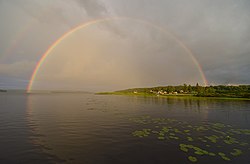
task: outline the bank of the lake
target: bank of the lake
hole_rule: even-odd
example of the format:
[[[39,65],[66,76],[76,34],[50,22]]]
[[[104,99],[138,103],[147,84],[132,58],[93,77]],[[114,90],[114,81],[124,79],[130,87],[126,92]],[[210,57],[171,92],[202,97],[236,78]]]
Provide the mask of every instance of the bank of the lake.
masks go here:
[[[250,100],[250,85],[228,85],[206,86],[201,86],[197,83],[195,86],[187,85],[187,84],[175,86],[162,86],[146,88],[133,88],[122,90],[111,92],[102,92],[97,94],[121,95],[129,95],[148,96],[154,96],[169,97],[173,97],[177,98],[181,97],[194,98],[203,98],[224,99],[245,100]]]

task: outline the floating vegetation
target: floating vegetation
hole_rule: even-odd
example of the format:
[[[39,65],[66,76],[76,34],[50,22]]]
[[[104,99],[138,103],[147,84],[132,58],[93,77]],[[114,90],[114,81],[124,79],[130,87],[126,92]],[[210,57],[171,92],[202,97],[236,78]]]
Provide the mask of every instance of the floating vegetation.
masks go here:
[[[221,152],[219,152],[218,155],[221,156],[222,159],[228,161],[230,161],[230,158],[227,157],[226,154],[225,154]]]
[[[248,144],[249,143],[242,142],[238,145],[243,146],[247,146]]]
[[[144,130],[139,130],[135,131],[131,134],[133,134],[133,136],[142,137],[147,137],[150,133],[151,130],[149,129],[142,129]]]
[[[170,131],[170,128],[165,126],[162,128],[162,131],[166,133]]]
[[[185,151],[183,152],[188,152],[188,149],[185,144],[180,144],[179,147],[180,145],[180,150]]]
[[[196,128],[196,131],[204,131],[208,130],[208,129],[202,126],[200,126]]]
[[[187,139],[187,140],[191,142],[194,141],[193,138],[188,136]]]
[[[173,133],[169,133],[170,136],[175,136],[175,134]]]
[[[169,137],[170,139],[174,139],[178,140],[179,138],[180,137],[170,136]]]
[[[162,136],[159,136],[158,139],[160,140],[164,140],[166,138]]]
[[[149,116],[143,116],[141,117],[131,118],[130,120],[137,124],[145,128],[141,130],[137,130],[131,133],[133,136],[143,138],[143,137],[154,136],[162,142],[169,142],[174,144],[178,144],[180,151],[186,154],[189,161],[193,162],[197,162],[197,156],[203,156],[201,160],[204,158],[214,158],[219,157],[223,160],[228,161],[232,160],[243,154],[244,151],[250,151],[249,143],[250,139],[249,137],[250,133],[250,129],[237,129],[230,125],[226,125],[221,123],[214,123],[204,122],[199,125],[188,124],[187,122],[183,122],[168,118],[152,118]],[[216,150],[216,152],[213,151]]]
[[[215,129],[213,129],[211,130],[222,135],[226,135],[226,133]]]
[[[236,139],[229,136],[228,135],[224,141],[227,145],[228,144],[238,143],[240,142],[236,141]]]
[[[221,123],[215,123],[214,122],[213,127],[219,129],[227,127],[223,124]]]
[[[211,156],[216,156],[216,154],[215,153],[209,152],[208,155]]]
[[[250,129],[231,129],[231,132],[238,134],[250,135]]]
[[[219,137],[215,135],[211,135],[213,136],[205,136],[205,138],[206,138],[212,142],[213,143],[217,143],[217,139],[219,139]]]
[[[159,132],[154,130],[150,132],[153,132],[151,133],[158,134]]]
[[[193,162],[197,162],[197,158],[192,156],[190,156],[188,157],[189,161]]]
[[[242,151],[238,149],[234,149],[233,148],[234,152],[229,153],[234,156],[238,156],[242,154]]]
[[[174,131],[176,133],[182,133],[179,129],[175,128]]]

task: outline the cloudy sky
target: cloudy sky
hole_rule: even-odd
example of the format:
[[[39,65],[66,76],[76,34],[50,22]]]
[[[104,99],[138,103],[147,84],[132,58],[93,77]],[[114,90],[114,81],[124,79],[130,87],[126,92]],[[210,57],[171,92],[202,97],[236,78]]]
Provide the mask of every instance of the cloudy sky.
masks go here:
[[[204,80],[197,65],[188,52],[191,52],[201,66],[209,84],[226,84],[231,83],[250,84],[250,0],[188,0],[96,0],[0,0],[0,88],[14,88],[25,89],[38,61],[50,46],[65,33],[78,25],[94,20],[106,18],[119,18],[92,24],[73,33],[58,44],[48,56],[38,72],[33,85],[33,89],[77,89],[94,91],[101,90],[113,90],[134,87],[169,85],[204,83]]]

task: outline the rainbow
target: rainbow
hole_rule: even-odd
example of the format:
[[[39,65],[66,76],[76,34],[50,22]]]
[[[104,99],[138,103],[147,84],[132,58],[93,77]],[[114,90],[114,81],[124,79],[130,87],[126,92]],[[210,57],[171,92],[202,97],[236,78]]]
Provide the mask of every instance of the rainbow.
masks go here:
[[[34,84],[36,77],[41,67],[46,59],[53,50],[65,39],[70,35],[81,29],[91,25],[103,22],[114,20],[130,20],[148,25],[162,32],[166,35],[172,37],[179,45],[179,46],[183,48],[192,60],[197,68],[198,68],[199,72],[205,86],[208,84],[207,80],[201,66],[193,54],[193,53],[190,48],[189,48],[175,35],[162,27],[154,25],[149,22],[143,20],[125,17],[112,17],[110,18],[102,18],[90,21],[79,25],[73,28],[67,32],[65,33],[52,44],[46,51],[42,56],[38,62],[33,72],[28,85],[27,87],[27,91],[28,93],[31,92],[33,84]]]

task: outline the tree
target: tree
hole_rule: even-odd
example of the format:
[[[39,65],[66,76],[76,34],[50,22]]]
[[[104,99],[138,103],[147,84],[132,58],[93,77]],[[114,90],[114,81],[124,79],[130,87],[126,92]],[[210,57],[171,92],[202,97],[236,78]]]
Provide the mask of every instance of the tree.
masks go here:
[[[183,91],[186,92],[188,91],[188,87],[187,84],[184,83],[183,87]]]
[[[200,90],[200,87],[198,83],[196,85],[196,90],[199,94]]]

